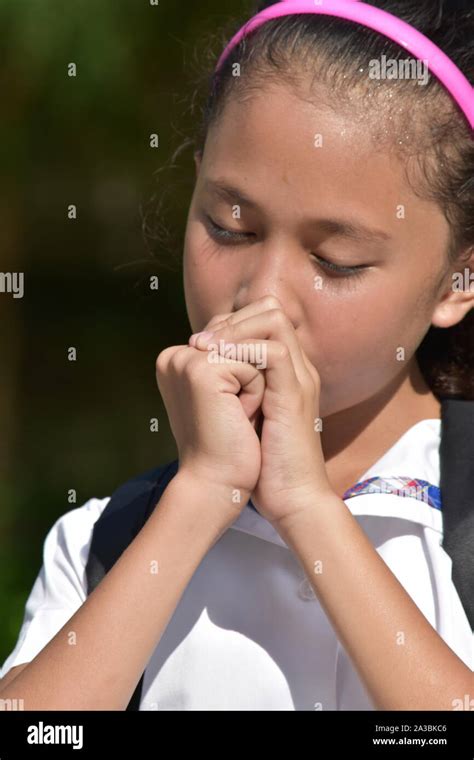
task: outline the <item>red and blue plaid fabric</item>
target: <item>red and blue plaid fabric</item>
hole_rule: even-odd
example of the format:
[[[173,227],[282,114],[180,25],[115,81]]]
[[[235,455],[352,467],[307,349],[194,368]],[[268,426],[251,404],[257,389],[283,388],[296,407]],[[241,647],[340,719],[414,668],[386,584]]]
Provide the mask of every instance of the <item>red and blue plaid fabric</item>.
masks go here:
[[[424,480],[405,477],[379,477],[375,476],[362,481],[347,489],[342,498],[345,500],[362,494],[373,493],[387,493],[405,497],[415,498],[424,502],[435,509],[442,510],[442,504],[440,488],[431,484]]]
[[[370,493],[385,493],[392,494],[403,497],[415,498],[438,510],[442,510],[442,501],[440,488],[431,484],[425,480],[406,477],[379,477],[375,476],[359,482],[345,491],[341,499],[345,500],[360,495]],[[248,503],[250,507],[257,511],[250,498]]]

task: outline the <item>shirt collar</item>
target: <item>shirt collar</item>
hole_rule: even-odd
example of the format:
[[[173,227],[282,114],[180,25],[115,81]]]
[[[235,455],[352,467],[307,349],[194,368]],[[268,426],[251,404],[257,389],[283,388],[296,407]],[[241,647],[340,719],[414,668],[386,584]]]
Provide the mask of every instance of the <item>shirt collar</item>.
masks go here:
[[[343,500],[353,515],[365,515],[400,518],[442,531],[442,511],[434,506],[440,478],[439,450],[441,431],[441,420],[436,418],[420,420],[407,430],[361,477],[358,483],[372,479],[372,491],[362,490],[357,495],[346,496],[357,484],[347,491]],[[288,548],[276,529],[248,503],[231,528],[245,532],[263,540]],[[411,492],[419,495],[408,495],[410,491],[407,487],[403,496],[403,490],[397,494],[387,492],[387,482],[395,486],[397,478],[402,479],[404,484],[412,483]],[[426,498],[427,488],[433,498],[430,503]],[[425,486],[416,491],[415,484],[420,482]]]

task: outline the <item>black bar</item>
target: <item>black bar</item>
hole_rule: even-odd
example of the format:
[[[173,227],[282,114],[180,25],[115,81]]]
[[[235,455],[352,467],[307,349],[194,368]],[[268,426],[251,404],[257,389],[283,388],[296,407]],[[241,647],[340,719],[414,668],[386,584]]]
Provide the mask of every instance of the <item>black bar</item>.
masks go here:
[[[450,711],[385,712],[367,711],[299,711],[284,717],[278,711],[279,723],[274,725],[275,711],[249,711],[236,717],[233,712],[218,711],[218,718],[212,711],[144,711],[140,712],[112,711],[27,711],[18,709],[0,711],[0,760],[16,760],[24,755],[58,757],[96,757],[100,750],[108,750],[111,758],[126,755],[134,759],[160,757],[172,747],[174,752],[189,742],[195,752],[202,753],[213,749],[223,756],[231,749],[233,756],[241,740],[248,753],[250,741],[254,747],[260,743],[267,758],[269,748],[276,742],[281,755],[284,746],[291,759],[310,752],[311,758],[332,758],[332,753],[351,758],[359,754],[363,757],[450,758],[470,760],[474,757],[474,706],[469,703],[462,709]],[[269,726],[263,724],[262,712],[271,717]],[[246,726],[255,718],[259,721],[255,726]],[[281,719],[298,722],[283,725]]]

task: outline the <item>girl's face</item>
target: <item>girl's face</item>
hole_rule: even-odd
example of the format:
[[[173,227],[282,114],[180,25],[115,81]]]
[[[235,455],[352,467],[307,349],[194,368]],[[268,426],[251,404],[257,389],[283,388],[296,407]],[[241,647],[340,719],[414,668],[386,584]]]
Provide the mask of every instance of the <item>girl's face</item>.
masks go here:
[[[188,215],[184,248],[184,284],[187,309],[193,333],[203,329],[213,315],[235,311],[266,295],[276,295],[294,326],[301,345],[321,376],[320,410],[323,417],[363,402],[409,372],[415,351],[429,327],[437,306],[436,285],[445,270],[449,229],[445,217],[435,204],[419,199],[408,186],[399,160],[387,152],[375,152],[366,136],[371,124],[356,126],[331,111],[320,109],[292,95],[287,87],[273,85],[242,103],[230,99],[218,123],[210,130],[201,162],[196,156],[198,175]],[[229,233],[219,239],[207,217]]]

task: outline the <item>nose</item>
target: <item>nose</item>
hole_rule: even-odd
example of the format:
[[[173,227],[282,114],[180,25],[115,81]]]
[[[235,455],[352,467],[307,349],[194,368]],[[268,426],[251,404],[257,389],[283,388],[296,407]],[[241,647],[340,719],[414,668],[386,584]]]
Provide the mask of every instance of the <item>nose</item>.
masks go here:
[[[250,267],[246,267],[234,304],[234,310],[239,310],[243,307],[267,296],[274,296],[280,304],[282,309],[290,320],[295,330],[299,327],[302,321],[302,308],[298,293],[303,286],[301,282],[301,261],[297,261],[286,251],[279,250],[274,246],[264,246],[256,255]]]

